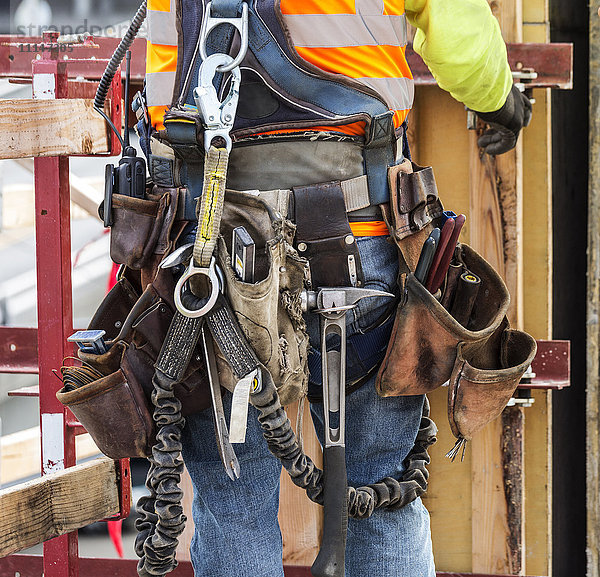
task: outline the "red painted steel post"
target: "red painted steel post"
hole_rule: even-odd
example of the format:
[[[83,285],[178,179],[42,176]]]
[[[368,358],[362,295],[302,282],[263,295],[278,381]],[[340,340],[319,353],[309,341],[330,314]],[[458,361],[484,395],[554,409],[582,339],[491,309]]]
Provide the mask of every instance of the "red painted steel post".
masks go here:
[[[34,158],[37,287],[39,390],[40,419],[42,451],[42,475],[75,465],[75,434],[66,424],[64,408],[55,395],[61,384],[51,370],[60,368],[64,358],[73,352],[67,345],[66,339],[73,331],[72,311],[69,162],[67,157]],[[57,32],[44,33],[44,48],[41,59],[33,62],[33,96],[37,99],[67,98],[67,79],[66,62],[58,60]],[[72,532],[44,543],[44,577],[78,577],[79,573],[77,532]]]

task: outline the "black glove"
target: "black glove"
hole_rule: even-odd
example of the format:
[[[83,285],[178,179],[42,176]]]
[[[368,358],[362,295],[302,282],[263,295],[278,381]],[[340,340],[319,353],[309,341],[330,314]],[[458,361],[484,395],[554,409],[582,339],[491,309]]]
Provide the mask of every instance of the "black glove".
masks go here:
[[[487,153],[491,155],[502,154],[512,149],[516,144],[520,130],[530,122],[532,111],[531,101],[514,84],[503,106],[495,112],[476,112],[480,119],[487,123],[490,127],[478,140],[478,145]]]

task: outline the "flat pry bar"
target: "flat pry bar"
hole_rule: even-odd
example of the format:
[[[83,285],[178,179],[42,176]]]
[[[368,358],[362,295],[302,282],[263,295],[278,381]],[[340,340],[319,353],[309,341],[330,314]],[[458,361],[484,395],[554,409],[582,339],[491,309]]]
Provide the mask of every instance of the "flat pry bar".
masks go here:
[[[233,481],[240,477],[240,466],[234,450],[229,440],[229,436],[223,406],[215,354],[212,337],[205,324],[203,325],[201,333],[206,363],[212,402],[215,431],[218,451],[227,474]]]

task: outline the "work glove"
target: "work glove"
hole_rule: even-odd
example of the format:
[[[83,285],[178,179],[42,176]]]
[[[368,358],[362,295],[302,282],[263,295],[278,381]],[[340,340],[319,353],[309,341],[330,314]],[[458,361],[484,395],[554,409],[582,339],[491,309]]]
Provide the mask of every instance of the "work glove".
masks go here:
[[[513,85],[503,106],[497,111],[484,113],[476,112],[479,118],[490,126],[478,140],[478,146],[491,155],[503,154],[515,147],[520,130],[529,124],[532,112],[532,107],[529,98],[514,85]]]

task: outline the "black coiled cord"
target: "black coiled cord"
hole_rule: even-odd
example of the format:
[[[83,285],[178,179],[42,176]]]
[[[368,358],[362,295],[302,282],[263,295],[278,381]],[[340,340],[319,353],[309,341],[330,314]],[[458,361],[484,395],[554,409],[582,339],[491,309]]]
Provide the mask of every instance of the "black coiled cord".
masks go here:
[[[134,17],[128,29],[111,58],[102,76],[97,89],[94,101],[94,107],[96,111],[104,117],[120,140],[122,145],[125,146],[119,130],[114,125],[110,118],[104,113],[104,106],[109,89],[113,79],[127,51],[133,43],[146,17],[147,9],[147,0],[143,0]]]

